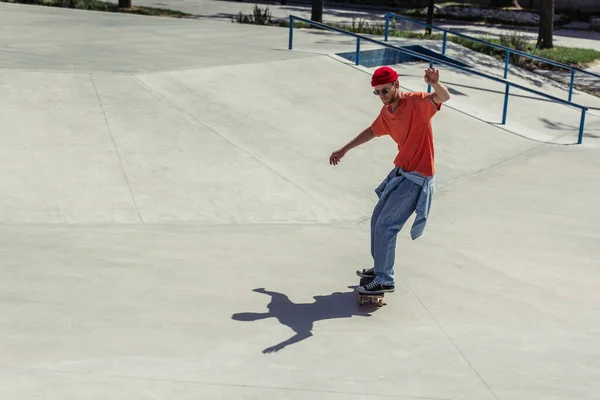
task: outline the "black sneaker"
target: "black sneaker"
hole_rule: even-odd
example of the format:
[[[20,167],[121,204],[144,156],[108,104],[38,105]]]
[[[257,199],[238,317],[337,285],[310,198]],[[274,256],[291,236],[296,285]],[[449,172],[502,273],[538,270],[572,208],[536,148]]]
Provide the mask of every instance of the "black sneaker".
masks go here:
[[[364,278],[375,278],[376,274],[375,276],[374,269],[372,268],[369,269],[357,270],[356,273],[359,277]]]
[[[369,283],[363,286],[358,286],[357,291],[362,294],[377,294],[390,293],[395,291],[395,285],[383,285],[374,281],[374,280]]]

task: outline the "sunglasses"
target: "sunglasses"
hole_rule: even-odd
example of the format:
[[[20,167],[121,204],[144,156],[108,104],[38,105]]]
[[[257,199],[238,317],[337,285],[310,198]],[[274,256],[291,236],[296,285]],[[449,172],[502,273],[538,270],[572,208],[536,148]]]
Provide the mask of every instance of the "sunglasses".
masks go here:
[[[385,88],[380,90],[374,89],[373,94],[377,96],[381,95],[379,94],[387,95],[391,90],[393,86],[389,88]]]

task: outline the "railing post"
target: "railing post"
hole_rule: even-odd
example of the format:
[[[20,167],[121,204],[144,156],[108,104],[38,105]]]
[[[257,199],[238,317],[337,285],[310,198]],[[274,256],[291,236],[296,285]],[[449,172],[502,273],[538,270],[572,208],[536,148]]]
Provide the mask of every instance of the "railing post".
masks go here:
[[[357,37],[356,50],[356,65],[359,65],[360,63],[360,39],[361,38]]]
[[[506,83],[505,93],[504,104],[502,120],[502,125],[504,125],[506,124],[507,114],[508,103],[509,93],[510,84],[508,83]]]
[[[508,75],[509,60],[510,56],[510,51],[508,50],[506,50],[505,66],[504,73],[504,79],[506,79]]]
[[[390,17],[388,13],[386,13],[385,20],[385,32],[384,41],[388,42],[389,32],[389,19]]]
[[[581,144],[583,139],[583,135],[584,129],[585,119],[587,110],[586,108],[582,108],[582,113],[581,117],[579,133],[578,140],[578,144]]]
[[[574,82],[575,69],[572,68],[571,71],[570,83],[568,101],[571,102],[572,100],[572,96],[573,92]]]
[[[443,44],[442,51],[442,55],[445,55],[446,51],[447,39],[447,31],[444,31],[443,38]]]
[[[289,50],[291,50],[293,46],[293,37],[294,21],[294,17],[290,16],[289,19],[289,26],[290,24],[289,33]]]

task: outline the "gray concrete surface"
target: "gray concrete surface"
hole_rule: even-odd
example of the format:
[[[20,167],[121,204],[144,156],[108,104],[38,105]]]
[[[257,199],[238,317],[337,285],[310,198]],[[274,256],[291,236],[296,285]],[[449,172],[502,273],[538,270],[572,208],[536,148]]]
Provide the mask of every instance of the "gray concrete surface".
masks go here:
[[[373,190],[391,168],[395,150],[392,140],[381,138],[350,152],[335,169],[328,164],[328,156],[371,122],[381,106],[369,87],[369,69],[347,64],[330,53],[354,49],[354,42],[339,36],[297,31],[294,51],[287,51],[287,31],[204,20],[174,20],[0,4],[0,89],[1,148],[0,157],[0,398],[12,399],[348,399],[594,399],[599,388],[600,360],[598,209],[600,121],[591,109],[584,144],[575,146],[577,111],[516,93],[509,106],[509,124],[499,127],[503,87],[442,69],[454,98],[435,119],[438,189],[425,235],[413,243],[405,231],[398,239],[398,286],[382,309],[358,305],[353,288],[358,282],[353,270],[370,266],[368,219],[376,200]],[[398,66],[405,90],[423,90],[422,64]],[[542,87],[549,92],[561,91],[557,86]]]

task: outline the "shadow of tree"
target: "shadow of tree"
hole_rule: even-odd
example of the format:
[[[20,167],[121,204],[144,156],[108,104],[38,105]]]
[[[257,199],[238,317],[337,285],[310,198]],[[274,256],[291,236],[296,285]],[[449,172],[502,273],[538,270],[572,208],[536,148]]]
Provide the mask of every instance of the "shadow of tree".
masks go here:
[[[546,128],[551,130],[566,131],[573,131],[578,132],[579,128],[579,125],[569,124],[559,121],[553,121],[548,118],[540,118],[540,121],[543,122]],[[585,138],[600,139],[600,133],[597,128],[590,126],[592,124],[587,123],[583,137]],[[591,133],[590,131],[599,132],[597,133]]]
[[[401,9],[395,7],[389,8],[389,7],[384,10],[380,9],[368,9],[350,4],[333,4],[329,3],[324,5],[324,17],[333,16],[333,17],[342,18],[372,19],[383,20],[387,11],[400,11]],[[256,0],[252,1],[232,0],[218,0],[223,2],[240,3],[247,3],[256,4],[262,7],[270,7],[291,13],[311,13],[312,7],[312,3],[307,0],[302,1],[294,0],[284,2],[275,0]]]
[[[382,25],[384,23],[385,13],[380,10],[361,10],[348,8],[346,9],[340,9],[325,7],[324,12],[324,17],[330,16],[338,18],[343,18],[350,19],[354,18],[358,20],[360,19],[369,20],[381,21]],[[288,11],[291,13],[298,12],[311,12],[312,8],[311,5],[304,6],[300,5],[296,5],[294,6],[282,6],[281,9]]]
[[[271,300],[267,306],[268,312],[245,312],[232,314],[232,320],[247,322],[275,318],[282,324],[288,327],[296,333],[290,338],[263,350],[263,353],[271,353],[279,351],[288,346],[299,342],[313,336],[313,326],[315,322],[328,319],[349,318],[356,316],[369,317],[371,312],[376,310],[378,306],[367,304],[359,306],[356,292],[335,292],[329,295],[314,296],[315,302],[311,303],[295,303],[290,300],[287,295],[278,292],[268,291],[263,288],[257,288],[252,291],[270,296]]]
[[[335,8],[335,5],[326,5],[323,12],[324,22],[329,24],[333,18],[339,23],[350,23],[353,19],[367,21],[371,23],[379,23],[383,26],[385,19],[385,12],[390,10],[383,11],[379,10],[370,10],[352,9],[351,7],[339,8]],[[289,5],[284,5],[276,1],[253,1],[244,3],[249,4],[256,5],[262,9],[268,8],[270,10],[274,20],[286,20],[291,13],[301,17],[309,18],[312,11],[312,7],[310,3]],[[239,14],[240,10],[232,8],[232,12],[225,12],[210,14],[195,13],[195,17],[208,18],[224,18],[228,19]],[[219,0],[224,2],[239,3],[243,1]],[[242,13],[251,13],[251,11],[242,11]]]

